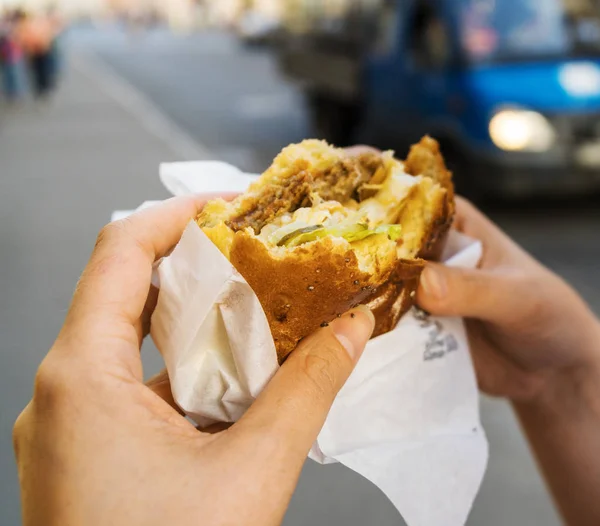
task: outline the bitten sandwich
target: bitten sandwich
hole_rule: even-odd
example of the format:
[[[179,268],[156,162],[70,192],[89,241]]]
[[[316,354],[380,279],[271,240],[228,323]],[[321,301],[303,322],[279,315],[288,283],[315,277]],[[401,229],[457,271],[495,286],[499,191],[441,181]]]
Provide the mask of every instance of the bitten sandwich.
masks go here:
[[[363,304],[371,308],[376,318],[375,336],[391,331],[412,305],[425,259],[438,259],[454,215],[454,194],[451,173],[447,170],[436,141],[427,137],[412,148],[405,162],[394,159],[392,152],[352,154],[317,140],[308,140],[285,148],[277,157],[270,168],[241,195],[230,203],[220,199],[209,202],[197,219],[199,226],[252,287],[266,314],[275,343],[280,364],[292,352],[300,340],[355,306]]]

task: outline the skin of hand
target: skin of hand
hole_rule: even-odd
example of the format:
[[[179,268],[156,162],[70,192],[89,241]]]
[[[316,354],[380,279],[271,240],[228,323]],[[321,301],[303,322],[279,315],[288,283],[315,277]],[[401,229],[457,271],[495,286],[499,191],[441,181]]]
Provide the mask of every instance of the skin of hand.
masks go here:
[[[436,315],[465,317],[473,350],[473,358],[481,390],[491,395],[525,401],[534,398],[558,377],[596,368],[600,357],[597,340],[599,332],[597,319],[580,297],[570,286],[530,256],[470,203],[458,197],[455,228],[469,236],[483,241],[484,253],[478,269],[474,270],[450,268],[436,263],[428,263],[422,277],[417,299],[419,306]]]
[[[23,525],[97,526],[234,525],[275,525],[281,522],[309,450],[318,435],[336,395],[349,376],[374,328],[373,315],[365,308],[356,309],[302,341],[241,420],[228,428],[199,430],[181,415],[174,404],[166,376],[144,385],[140,347],[149,326],[153,300],[149,298],[153,263],[173,249],[190,219],[196,216],[205,201],[201,198],[176,198],[108,226],[101,232],[88,265],[78,285],[63,328],[36,375],[33,398],[14,425],[14,442],[22,495]]]
[[[600,366],[600,324],[587,305],[571,287],[525,252],[471,204],[458,197],[455,229],[483,242],[484,253],[478,269],[473,270],[450,268],[434,263],[428,263],[422,277],[417,299],[422,308],[436,315],[465,317],[473,360],[480,388],[491,395],[510,399],[567,524],[582,526],[600,524]]]

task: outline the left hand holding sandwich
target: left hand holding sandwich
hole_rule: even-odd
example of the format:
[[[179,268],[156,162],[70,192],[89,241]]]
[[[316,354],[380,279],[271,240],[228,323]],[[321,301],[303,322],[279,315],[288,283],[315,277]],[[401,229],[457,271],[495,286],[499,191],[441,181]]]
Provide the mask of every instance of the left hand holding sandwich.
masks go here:
[[[302,341],[244,417],[228,429],[199,431],[176,410],[167,380],[144,384],[140,348],[148,329],[152,308],[149,296],[153,263],[169,252],[178,241],[189,220],[196,216],[205,202],[199,198],[176,198],[106,227],[100,234],[90,261],[80,281],[62,331],[37,373],[33,398],[15,424],[14,439],[22,491],[23,525],[144,525],[229,524],[272,525],[281,523],[309,449],[318,435],[336,395],[346,381],[375,328],[373,316],[367,308],[357,308]]]

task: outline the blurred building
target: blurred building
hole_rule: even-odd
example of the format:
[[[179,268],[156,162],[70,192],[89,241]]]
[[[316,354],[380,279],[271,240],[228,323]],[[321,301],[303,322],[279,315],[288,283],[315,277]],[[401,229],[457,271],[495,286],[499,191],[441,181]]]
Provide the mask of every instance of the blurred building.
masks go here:
[[[48,9],[51,5],[67,18],[92,17],[104,17],[112,15],[127,15],[133,17],[141,17],[151,14],[166,21],[172,27],[178,29],[189,29],[195,24],[196,0],[60,0],[0,0],[0,9],[5,7],[12,8],[21,7],[31,11],[42,11]]]
[[[331,26],[346,18],[352,13],[372,12],[383,7],[387,0],[281,0],[280,7],[284,22],[289,29],[295,32],[303,32],[313,28],[317,25],[322,24],[328,24]]]
[[[172,29],[185,30],[192,29],[196,24],[195,7],[197,3],[193,0],[103,0],[109,11],[113,13],[124,14],[134,18],[140,18],[150,16],[164,20]]]
[[[11,0],[0,0],[0,8],[23,8],[30,11],[41,11],[46,10],[50,7],[55,7],[67,16],[71,16],[75,17],[79,16],[100,15],[106,13],[106,0]]]
[[[281,19],[286,6],[286,0],[196,0],[196,4],[201,11],[204,18],[212,25],[229,25],[236,24],[247,12],[253,12],[266,17]]]
[[[597,0],[563,0],[567,11],[574,14],[579,15],[590,14],[590,12],[596,11],[600,10],[600,2]]]

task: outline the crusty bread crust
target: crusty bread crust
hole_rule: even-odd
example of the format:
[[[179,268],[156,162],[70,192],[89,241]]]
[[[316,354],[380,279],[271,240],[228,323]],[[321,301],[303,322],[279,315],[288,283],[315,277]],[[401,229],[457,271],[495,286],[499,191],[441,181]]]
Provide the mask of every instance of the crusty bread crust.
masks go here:
[[[407,173],[414,176],[423,175],[437,182],[447,191],[434,206],[435,212],[434,217],[430,224],[430,229],[422,244],[422,248],[418,255],[423,259],[432,260],[439,260],[445,245],[447,237],[453,222],[455,213],[454,186],[452,180],[452,174],[447,168],[439,147],[439,143],[431,137],[426,136],[417,144],[413,145],[404,164]]]
[[[390,280],[391,274],[406,275],[406,271],[398,267],[392,259],[391,265],[380,264],[380,271],[374,274],[365,273],[360,270],[358,260],[354,252],[334,245],[330,240],[297,248],[294,252],[275,258],[259,240],[245,232],[237,232],[230,253],[231,262],[254,290],[266,314],[276,346],[278,357],[281,363],[294,349],[300,340],[336,318],[354,306],[372,301],[381,295],[387,297],[386,306],[396,299],[396,290],[385,285],[397,281]],[[383,307],[376,310],[376,314],[381,318],[381,328],[391,326],[392,322],[385,319],[388,315],[387,309]],[[413,262],[408,262],[408,266],[413,267]]]
[[[418,259],[416,260],[399,260],[396,267],[387,280],[365,304],[372,310],[376,320],[376,326],[372,337],[377,337],[394,329],[400,320],[411,308],[414,304],[414,300],[424,266],[424,260]]]
[[[425,260],[440,260],[455,214],[454,186],[452,180],[452,174],[447,168],[437,141],[426,135],[418,144],[413,145],[404,164],[407,173],[414,176],[422,175],[430,178],[438,183],[447,191],[436,197],[437,201],[433,207],[435,212],[428,231],[422,241],[422,248],[418,255],[420,259],[414,260],[401,260],[385,285],[380,288],[376,297],[372,298],[367,304],[375,315],[376,323],[373,338],[384,334],[394,329],[400,320],[413,306]]]

